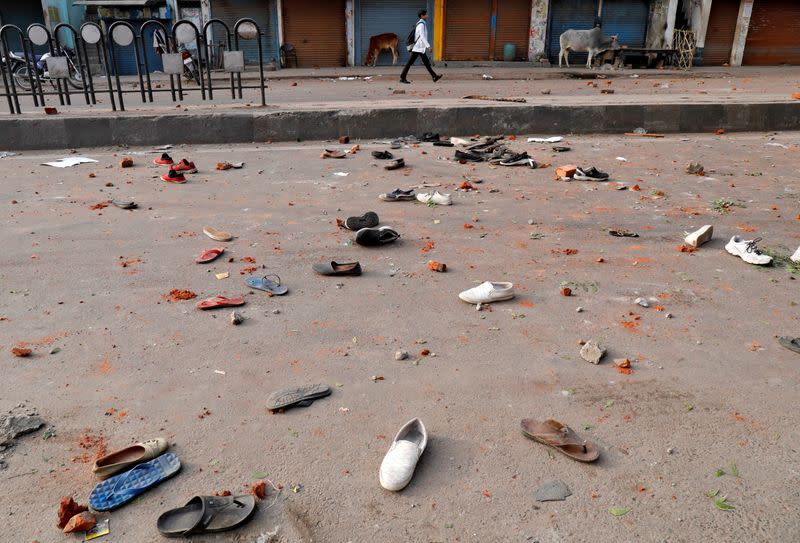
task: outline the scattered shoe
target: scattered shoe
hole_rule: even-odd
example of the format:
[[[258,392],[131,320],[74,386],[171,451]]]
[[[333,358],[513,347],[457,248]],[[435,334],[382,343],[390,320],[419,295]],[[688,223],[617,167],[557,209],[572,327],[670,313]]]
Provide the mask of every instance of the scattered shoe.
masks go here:
[[[527,151],[522,153],[514,153],[506,156],[501,159],[498,163],[503,166],[512,166],[525,165],[535,169],[538,165],[535,161],[528,156]]]
[[[419,136],[419,141],[424,142],[433,142],[440,141],[441,139],[440,135],[437,133],[425,132],[420,138]]]
[[[405,163],[403,158],[399,158],[384,166],[385,171],[386,170],[395,170],[400,169],[405,167]]]
[[[740,257],[746,262],[757,265],[766,265],[772,263],[772,257],[762,254],[756,245],[763,238],[757,238],[753,240],[744,240],[739,236],[734,236],[726,245],[726,251],[733,255]]]
[[[434,76],[433,77],[432,79],[434,83],[435,83],[442,79],[443,75],[442,74],[438,74]]]
[[[512,299],[515,295],[512,282],[489,282],[487,281],[473,288],[464,291],[459,294],[459,298],[463,301],[472,304],[489,303]]]
[[[346,157],[346,153],[341,151],[325,149],[321,156],[322,159],[328,158],[339,159],[343,159]]]
[[[579,180],[594,181],[607,181],[609,178],[609,174],[601,171],[594,167],[585,169],[577,168],[573,179]]]
[[[288,291],[288,287],[281,284],[281,280],[279,276],[274,274],[269,276],[257,277],[250,277],[246,279],[246,284],[252,288],[265,291],[273,295],[285,295]],[[269,277],[274,277],[276,280],[269,279]]]
[[[166,453],[152,460],[137,465],[130,470],[107,479],[98,484],[91,492],[89,498],[89,506],[96,511],[110,511],[132,501],[138,496],[153,487],[177,474],[181,470],[181,465],[177,455],[170,453]]]
[[[407,190],[403,190],[398,188],[393,191],[389,193],[384,193],[379,195],[379,199],[386,201],[410,201],[415,199],[416,195],[413,189]]]
[[[425,426],[419,418],[414,418],[403,426],[396,435],[380,466],[379,479],[382,487],[391,491],[399,491],[406,487],[412,479],[416,466],[427,445],[428,438]]]
[[[390,148],[395,150],[403,148],[402,147],[402,143],[399,141],[395,140],[390,143]]]
[[[187,182],[183,174],[172,169],[170,169],[168,173],[161,176],[161,180],[168,182],[181,184]]]
[[[222,532],[237,528],[248,522],[252,517],[256,509],[256,499],[253,494],[237,496],[194,496],[185,506],[167,511],[158,517],[157,526],[160,533],[166,537],[187,537],[197,534]]]
[[[150,440],[127,447],[104,456],[96,460],[93,466],[92,471],[99,479],[103,480],[123,471],[126,471],[141,463],[151,460],[161,455],[168,449],[169,445],[165,438],[155,438]]]
[[[390,160],[394,158],[392,154],[388,151],[372,151],[372,156],[377,159],[382,160]]]
[[[795,263],[800,263],[800,247],[798,247],[798,248],[793,255],[789,257],[790,260]]]
[[[267,408],[272,411],[294,406],[305,407],[312,404],[314,400],[331,395],[331,389],[328,385],[320,384],[290,387],[276,391],[270,394],[267,399]]]
[[[344,223],[346,228],[352,231],[357,231],[366,228],[371,228],[377,226],[379,223],[379,216],[374,212],[370,211],[359,217],[356,216],[347,218]]]
[[[433,146],[446,147],[453,147],[454,145],[453,143],[447,140],[441,140],[433,142]]]
[[[481,162],[484,160],[483,157],[475,153],[468,151],[456,150],[454,154],[456,160],[462,161],[473,162]]]
[[[332,276],[358,276],[362,274],[362,270],[359,262],[347,263],[339,263],[332,261],[329,263],[321,263],[313,264],[312,268],[317,273],[321,275]]]
[[[570,151],[571,149],[570,147],[566,146],[553,146],[552,149],[555,152],[561,153]]]
[[[222,296],[217,296],[198,301],[195,307],[200,310],[206,310],[231,307],[237,307],[245,304],[245,301],[243,297],[233,298],[229,298]]]
[[[639,237],[639,234],[637,233],[622,229],[617,230],[608,230],[609,234],[615,237]]]
[[[400,238],[400,234],[387,225],[379,228],[364,228],[358,231],[355,238],[356,243],[363,246],[378,246],[387,244],[395,241]]]
[[[697,248],[712,239],[713,233],[713,225],[704,225],[703,227],[687,235],[684,240],[687,245]]]
[[[557,421],[550,419],[542,422],[532,419],[524,419],[520,422],[523,434],[534,440],[554,448],[573,459],[584,462],[591,462],[599,458],[599,448],[593,443],[583,439],[570,428]]]
[[[434,191],[433,193],[423,193],[417,194],[416,199],[421,202],[426,204],[447,205],[452,205],[452,200],[450,194],[443,194],[438,191]]]
[[[217,258],[224,252],[225,248],[219,247],[221,248],[214,248],[205,250],[197,257],[195,261],[202,264],[212,262]]]
[[[198,173],[194,163],[189,161],[184,158],[178,163],[174,165],[171,169],[174,171],[179,172],[185,174],[189,174]]]
[[[800,354],[800,338],[793,338],[784,336],[779,338],[779,342],[782,346],[799,354]]]
[[[157,165],[171,165],[173,164],[173,160],[168,153],[163,153],[160,158],[153,159],[153,163]]]
[[[137,208],[139,206],[135,202],[131,200],[126,200],[114,199],[110,202],[117,207],[128,210]]]
[[[204,234],[214,240],[224,242],[230,241],[234,238],[229,232],[223,231],[217,229],[209,226],[203,228]]]

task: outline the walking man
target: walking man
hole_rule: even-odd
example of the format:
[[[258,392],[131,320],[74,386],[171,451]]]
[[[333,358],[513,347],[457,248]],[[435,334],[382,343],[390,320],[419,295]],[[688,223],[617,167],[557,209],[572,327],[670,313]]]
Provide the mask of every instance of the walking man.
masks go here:
[[[411,84],[407,79],[408,71],[415,62],[417,58],[421,58],[424,65],[435,83],[441,79],[442,75],[436,74],[432,68],[427,53],[432,50],[428,38],[427,24],[428,14],[426,9],[423,9],[418,12],[419,19],[415,26],[413,46],[410,42],[409,45],[411,55],[402,72],[400,78],[400,82],[406,84]]]

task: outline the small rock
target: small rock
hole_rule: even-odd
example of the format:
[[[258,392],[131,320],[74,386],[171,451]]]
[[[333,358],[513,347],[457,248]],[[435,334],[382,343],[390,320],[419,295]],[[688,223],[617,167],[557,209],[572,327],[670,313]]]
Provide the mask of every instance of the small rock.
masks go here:
[[[407,351],[399,350],[395,352],[395,360],[399,361],[407,359],[409,357],[409,353]]]
[[[537,488],[534,494],[534,499],[539,502],[552,501],[562,501],[572,494],[570,490],[564,482],[560,480],[554,480],[546,483]]]
[[[123,168],[128,168],[133,167],[134,163],[133,159],[130,157],[123,157],[123,158],[120,162],[120,167]]]
[[[665,318],[669,319],[673,318],[673,315],[670,313],[666,313],[665,316]]]
[[[276,315],[281,313],[280,309],[274,309],[273,311],[272,309],[272,314],[275,314]]]
[[[690,162],[686,168],[686,174],[699,175],[701,176],[704,175],[704,168],[702,164],[693,162]]]
[[[530,219],[526,222],[530,225],[534,225],[535,223],[536,222],[532,219]]]
[[[551,93],[551,89],[547,88],[548,89],[543,89],[541,90],[541,94],[546,95],[550,95]]]
[[[580,351],[580,356],[586,361],[595,364],[599,364],[601,360],[606,353],[606,349],[602,347],[594,340],[590,340],[584,344]]]
[[[238,325],[242,323],[244,319],[241,314],[235,311],[233,311],[230,316],[230,320],[232,325]]]
[[[572,295],[572,291],[570,288],[566,287],[562,287],[560,290],[560,294],[563,296],[568,297]]]
[[[477,305],[476,303],[476,311],[482,311],[483,306],[482,303],[478,303]]]
[[[584,308],[579,306],[579,307],[576,308],[576,312],[580,313],[584,311]]]
[[[341,144],[346,144],[350,142],[350,140],[349,136],[341,136],[338,138],[338,142]]]
[[[625,358],[621,358],[619,359],[614,359],[614,363],[616,367],[621,368],[630,368],[631,364],[629,359]]]
[[[49,354],[56,354],[62,350],[58,347],[54,347],[50,349]]]
[[[633,302],[636,304],[642,307],[648,308],[651,305],[643,298],[638,298]]]
[[[667,454],[671,454],[670,455],[674,454],[675,450],[675,449],[671,447],[667,449]]]

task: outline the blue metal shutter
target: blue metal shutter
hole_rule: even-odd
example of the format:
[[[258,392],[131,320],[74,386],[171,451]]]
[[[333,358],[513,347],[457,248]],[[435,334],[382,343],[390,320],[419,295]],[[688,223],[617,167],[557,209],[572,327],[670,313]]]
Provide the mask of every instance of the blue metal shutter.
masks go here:
[[[398,65],[404,64],[408,59],[410,55],[406,48],[406,39],[418,19],[417,15],[420,9],[424,8],[428,9],[429,17],[427,22],[429,33],[429,40],[433,46],[433,1],[425,3],[413,0],[361,0],[358,5],[356,34],[356,64],[364,66],[367,57],[370,37],[385,33],[395,33],[398,37]],[[390,65],[392,60],[391,53],[386,52],[379,54],[378,65]]]
[[[649,0],[604,0],[601,19],[604,36],[618,35],[620,45],[632,47],[644,47],[648,23],[649,5]]]
[[[549,36],[549,50],[548,55],[550,62],[557,65],[560,48],[559,39],[562,33],[570,29],[579,30],[589,30],[593,28],[597,11],[597,2],[593,0],[552,0],[550,9],[551,9]],[[586,65],[587,53],[570,53],[570,65]]]
[[[275,0],[266,1],[262,0],[216,0],[212,6],[212,17],[224,21],[228,26],[231,33],[232,47],[234,49],[234,26],[241,18],[250,18],[256,21],[261,33],[262,56],[265,64],[275,61],[277,65],[277,41],[275,27],[273,23],[273,14],[277,14]],[[240,40],[239,47],[244,53],[245,63],[258,65],[258,45],[255,39]],[[227,41],[222,25],[214,24],[214,43],[224,43],[227,51]]]

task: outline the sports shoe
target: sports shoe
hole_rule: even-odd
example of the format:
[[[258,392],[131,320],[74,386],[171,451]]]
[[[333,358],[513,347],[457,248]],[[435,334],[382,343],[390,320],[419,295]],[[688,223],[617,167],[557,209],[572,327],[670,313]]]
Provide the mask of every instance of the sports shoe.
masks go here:
[[[363,246],[377,246],[391,243],[399,239],[400,234],[387,225],[379,228],[364,228],[358,231],[355,238],[356,243]]]
[[[186,181],[185,177],[181,172],[177,172],[173,169],[170,169],[168,173],[161,176],[161,179],[164,181],[174,183],[185,183]]]
[[[414,200],[416,195],[413,189],[409,190],[404,190],[397,188],[391,192],[380,194],[379,199],[386,201],[407,201]]]
[[[388,151],[372,151],[372,156],[377,159],[382,160],[390,160],[394,158],[392,154]]]
[[[525,165],[535,169],[538,165],[535,161],[528,156],[527,151],[522,153],[514,153],[508,156],[502,158],[499,162],[500,165],[505,166],[512,166]]]
[[[800,247],[798,247],[798,248],[793,255],[789,257],[791,261],[796,263],[800,263]]]
[[[156,159],[154,159],[153,163],[157,165],[172,165],[173,163],[173,159],[166,153],[162,153],[161,157]]]
[[[184,158],[177,165],[173,166],[172,170],[183,173],[197,173],[197,170],[193,162],[191,162]]]
[[[479,155],[468,151],[456,150],[454,154],[455,159],[461,161],[461,160],[473,162],[482,162],[484,158]]]
[[[411,84],[411,82],[405,79],[400,79],[399,82],[403,84]]]
[[[371,228],[377,226],[379,223],[379,216],[374,212],[370,211],[359,217],[356,216],[347,218],[344,223],[346,228],[353,231],[357,231],[366,228]]]
[[[443,75],[441,74],[436,74],[432,79],[434,83],[437,82],[442,79]]]
[[[609,174],[601,171],[594,167],[585,169],[577,168],[573,179],[579,180],[598,181],[607,181],[609,178]]]
[[[726,250],[732,255],[740,257],[746,262],[758,265],[766,265],[772,263],[772,257],[762,254],[755,245],[763,238],[757,238],[753,240],[744,240],[739,236],[734,236],[726,245]]]
[[[443,194],[438,191],[434,191],[433,193],[423,193],[417,194],[416,199],[421,202],[426,204],[447,205],[452,205],[452,202],[450,194]]]
[[[710,240],[713,235],[713,225],[706,225],[687,235],[684,240],[687,245],[694,247],[698,247]]]
[[[417,462],[425,450],[428,441],[427,432],[424,425],[420,419],[415,418],[404,425],[396,435],[380,466],[379,475],[380,484],[384,488],[391,491],[398,491],[406,487],[412,479]]]
[[[515,296],[513,284],[509,282],[489,282],[487,281],[473,288],[464,291],[459,294],[459,298],[463,301],[471,304],[486,303],[508,300]]]

